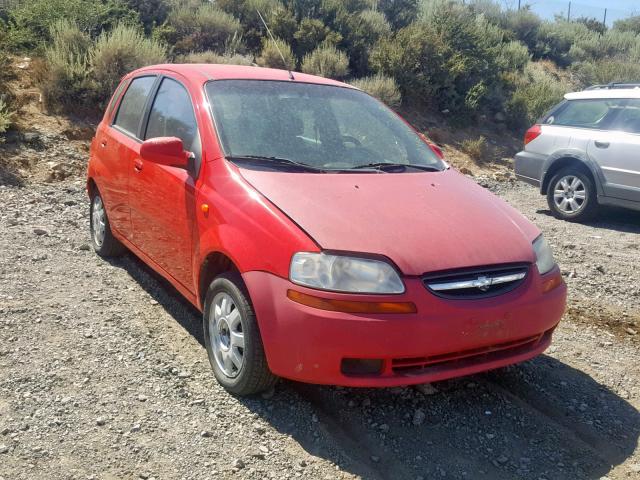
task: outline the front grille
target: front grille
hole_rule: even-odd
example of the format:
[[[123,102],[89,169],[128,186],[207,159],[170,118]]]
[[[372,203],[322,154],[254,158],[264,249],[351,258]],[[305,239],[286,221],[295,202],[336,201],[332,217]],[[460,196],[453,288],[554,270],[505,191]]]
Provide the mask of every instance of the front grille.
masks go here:
[[[426,275],[422,279],[424,285],[433,294],[443,298],[458,299],[473,299],[486,298],[504,294],[513,290],[525,281],[529,266],[524,264],[498,266],[442,272]]]
[[[551,335],[551,330],[541,335],[537,335],[516,340],[468,350],[438,355],[420,357],[392,359],[392,370],[394,374],[417,375],[429,373],[435,374],[444,371],[463,368],[474,365],[504,359],[531,351],[544,341],[548,341]]]

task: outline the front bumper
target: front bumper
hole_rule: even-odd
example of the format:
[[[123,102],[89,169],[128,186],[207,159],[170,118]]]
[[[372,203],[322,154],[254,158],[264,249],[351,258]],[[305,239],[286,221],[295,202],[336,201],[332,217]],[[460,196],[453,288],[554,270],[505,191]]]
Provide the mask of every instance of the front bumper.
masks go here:
[[[566,287],[564,283],[548,293],[542,293],[543,277],[532,272],[523,284],[513,291],[498,297],[478,300],[447,300],[430,294],[418,278],[405,280],[407,291],[401,295],[380,296],[339,294],[308,289],[266,272],[253,271],[243,274],[256,313],[269,366],[273,374],[294,380],[311,383],[361,387],[386,387],[431,382],[479,372],[527,360],[543,352],[550,345],[552,332],[564,312],[566,301]],[[418,311],[414,314],[352,314],[321,310],[296,303],[286,297],[288,288],[326,298],[349,300],[415,302]],[[346,375],[341,368],[343,359],[382,359],[383,368],[379,374]],[[558,274],[557,270],[545,276]]]

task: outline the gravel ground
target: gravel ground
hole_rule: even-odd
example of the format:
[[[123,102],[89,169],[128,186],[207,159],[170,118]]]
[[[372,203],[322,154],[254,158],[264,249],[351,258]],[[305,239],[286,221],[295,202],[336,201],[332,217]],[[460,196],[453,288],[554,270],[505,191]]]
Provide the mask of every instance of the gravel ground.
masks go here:
[[[144,479],[205,478],[522,479],[640,479],[640,382],[638,338],[640,302],[640,214],[608,210],[605,221],[579,226],[550,218],[544,201],[531,186],[502,182],[490,187],[537,223],[552,243],[570,288],[570,309],[546,354],[523,364],[480,375],[414,388],[363,390],[312,386],[283,381],[270,394],[249,400],[234,398],[215,384],[203,345],[199,314],[169,286],[131,255],[108,263],[89,250],[88,205],[81,181],[68,180],[55,184],[29,184],[23,187],[0,186],[0,479]]]

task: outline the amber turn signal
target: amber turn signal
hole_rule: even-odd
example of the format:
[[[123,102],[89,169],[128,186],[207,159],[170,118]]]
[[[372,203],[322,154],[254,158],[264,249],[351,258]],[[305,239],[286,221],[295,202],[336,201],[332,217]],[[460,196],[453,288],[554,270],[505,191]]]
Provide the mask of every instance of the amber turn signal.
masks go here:
[[[417,309],[414,303],[410,302],[381,302],[351,301],[322,298],[306,294],[293,290],[287,290],[287,297],[294,302],[304,305],[323,310],[350,313],[387,314],[394,314],[416,313]]]
[[[548,279],[543,281],[542,288],[544,294],[551,291],[563,284],[563,280],[561,274],[557,273],[552,277]]]
[[[205,214],[207,214],[209,210],[209,205],[207,204],[202,204],[201,207],[201,211]]]

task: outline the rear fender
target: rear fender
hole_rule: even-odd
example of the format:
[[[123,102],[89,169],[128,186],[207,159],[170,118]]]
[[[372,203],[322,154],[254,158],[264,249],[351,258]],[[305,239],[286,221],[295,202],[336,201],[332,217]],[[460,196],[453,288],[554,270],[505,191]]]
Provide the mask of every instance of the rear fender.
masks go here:
[[[604,181],[604,177],[600,168],[593,160],[591,160],[583,150],[568,148],[559,150],[555,152],[547,158],[543,166],[540,191],[542,195],[546,195],[551,178],[555,173],[559,166],[558,162],[579,162],[588,168],[594,179],[598,196],[604,195],[602,185]]]

